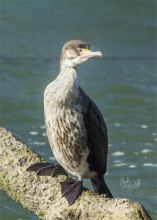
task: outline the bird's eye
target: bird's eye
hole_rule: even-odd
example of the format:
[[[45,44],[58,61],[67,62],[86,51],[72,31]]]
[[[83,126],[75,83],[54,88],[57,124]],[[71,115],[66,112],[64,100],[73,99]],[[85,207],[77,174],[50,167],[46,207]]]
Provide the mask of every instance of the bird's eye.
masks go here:
[[[79,48],[79,52],[82,52],[82,50],[83,49]]]
[[[79,50],[78,48],[79,52],[83,53],[88,51],[88,49],[84,48],[79,48]]]

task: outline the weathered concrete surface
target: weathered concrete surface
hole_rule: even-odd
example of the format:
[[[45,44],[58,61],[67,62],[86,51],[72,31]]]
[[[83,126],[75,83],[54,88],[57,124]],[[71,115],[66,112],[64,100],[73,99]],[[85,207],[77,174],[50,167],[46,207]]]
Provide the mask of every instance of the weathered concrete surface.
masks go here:
[[[88,190],[84,191],[77,201],[71,206],[69,206],[65,198],[61,198],[60,186],[59,182],[67,178],[66,176],[60,176],[57,178],[46,177],[42,177],[36,176],[34,172],[27,172],[26,169],[28,166],[36,162],[44,161],[42,158],[30,149],[18,139],[5,129],[1,128],[0,132],[0,183],[1,189],[5,190],[13,199],[22,204],[22,206],[39,216],[41,219],[52,220],[94,220],[140,220],[138,219],[146,220],[151,219],[148,214],[140,204],[132,201],[128,199],[121,199],[117,198],[113,199],[109,199],[105,198],[105,194],[100,196]]]

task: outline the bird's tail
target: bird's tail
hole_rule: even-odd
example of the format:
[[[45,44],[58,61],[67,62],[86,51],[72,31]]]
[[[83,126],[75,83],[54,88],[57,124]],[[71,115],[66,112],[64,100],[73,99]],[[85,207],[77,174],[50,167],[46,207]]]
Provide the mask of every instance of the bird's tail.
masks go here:
[[[100,176],[102,177],[98,177],[97,179],[91,179],[92,184],[95,192],[99,194],[106,194],[106,197],[109,198],[113,198],[112,194],[109,189],[105,181],[103,176]]]

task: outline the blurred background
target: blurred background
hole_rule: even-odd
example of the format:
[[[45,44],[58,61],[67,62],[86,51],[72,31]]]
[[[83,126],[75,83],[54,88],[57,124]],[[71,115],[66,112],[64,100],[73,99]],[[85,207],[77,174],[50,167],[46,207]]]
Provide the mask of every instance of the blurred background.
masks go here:
[[[107,184],[115,197],[128,198],[140,202],[154,219],[157,215],[156,211],[157,199],[156,195],[157,185],[157,150],[156,146],[157,138],[156,118],[157,114],[157,62],[157,37],[156,33],[157,5],[155,0],[84,0],[71,0],[67,1],[59,0],[0,0],[0,52],[1,64],[0,68],[1,74],[1,125],[19,137],[34,150],[50,162],[54,159],[48,143],[44,126],[43,95],[46,85],[55,79],[59,71],[59,59],[61,48],[66,41],[73,39],[80,39],[89,42],[92,50],[100,50],[103,54],[103,58],[90,60],[78,68],[81,86],[98,105],[107,123],[109,139],[108,171],[106,177]],[[3,220],[19,220],[30,219],[35,220],[39,218],[28,212],[4,193],[1,191],[0,196],[1,208],[0,213]],[[140,182],[139,187],[128,187],[124,188],[121,184],[121,179],[127,180],[132,185]],[[92,190],[91,182],[85,179],[84,186]]]

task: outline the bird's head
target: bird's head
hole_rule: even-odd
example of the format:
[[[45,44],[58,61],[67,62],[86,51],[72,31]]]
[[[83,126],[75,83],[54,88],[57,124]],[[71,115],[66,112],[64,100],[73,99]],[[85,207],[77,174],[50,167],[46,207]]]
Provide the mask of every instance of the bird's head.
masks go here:
[[[96,51],[96,52],[90,50],[90,45],[87,43],[83,41],[79,40],[73,40],[66,42],[62,49],[60,61],[60,65],[74,68],[78,65],[86,61],[90,58],[95,57],[102,57],[102,55],[100,51]]]

